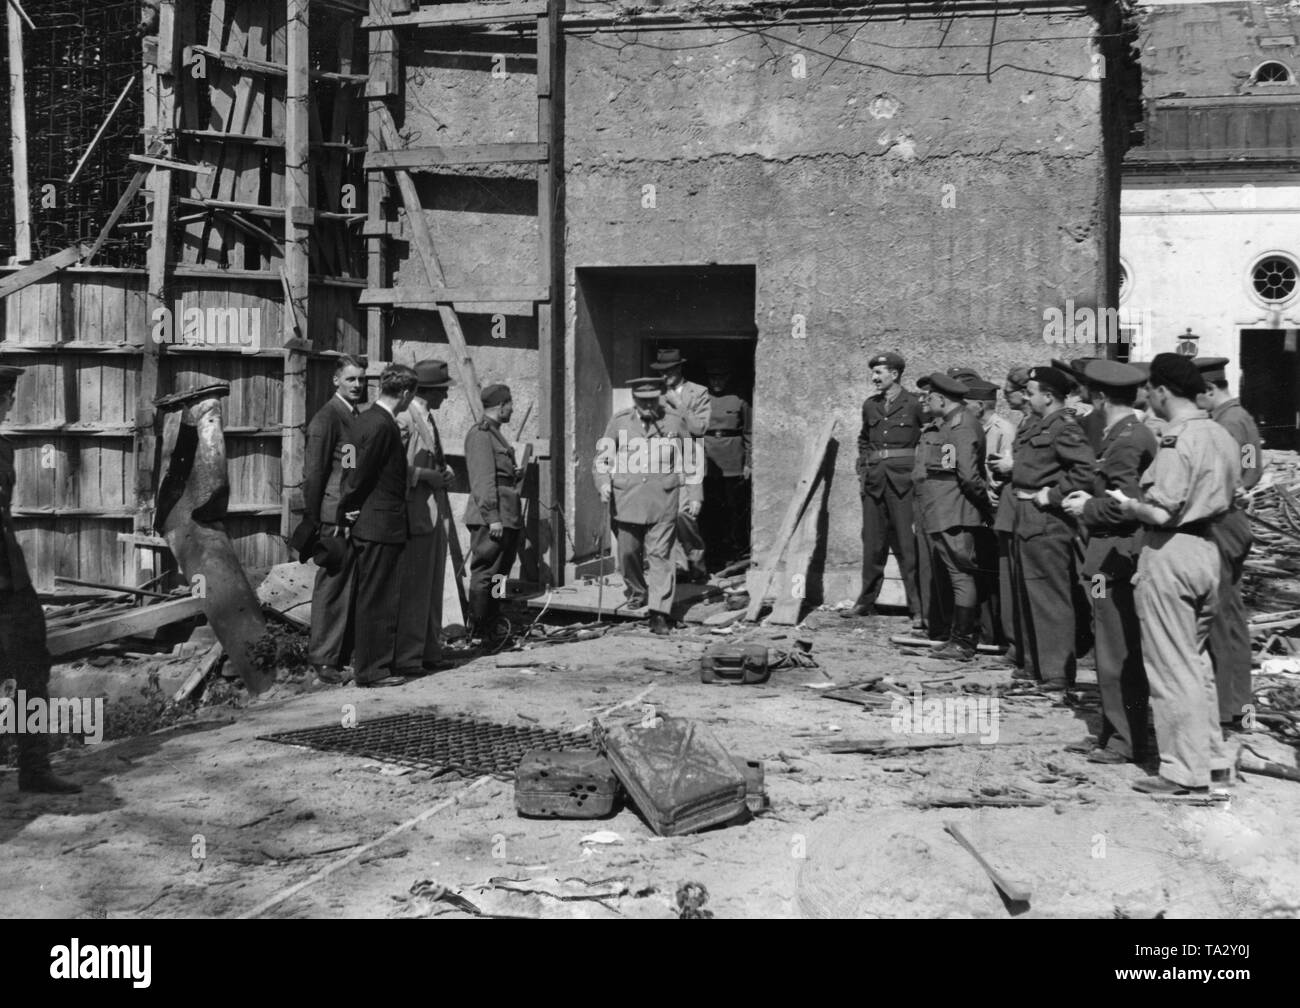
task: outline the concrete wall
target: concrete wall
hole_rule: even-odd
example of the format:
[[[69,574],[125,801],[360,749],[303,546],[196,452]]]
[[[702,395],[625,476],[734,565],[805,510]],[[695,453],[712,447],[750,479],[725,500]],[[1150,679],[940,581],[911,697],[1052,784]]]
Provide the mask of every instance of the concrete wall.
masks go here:
[[[1113,239],[1115,186],[1103,145],[1103,77],[1094,58],[1093,19],[1082,4],[1073,13],[966,16],[892,18],[835,24],[600,31],[573,27],[567,32],[565,145],[570,384],[568,429],[581,419],[587,394],[572,334],[583,310],[573,286],[576,268],[726,263],[755,267],[757,346],[754,537],[760,551],[773,539],[817,421],[830,409],[841,421],[829,510],[828,566],[845,575],[827,586],[831,598],[852,593],[860,554],[860,510],[853,468],[861,402],[869,389],[865,360],[883,349],[899,350],[909,359],[908,378],[961,362],[998,378],[1012,365],[1045,362],[1044,310],[1062,304],[1098,305],[1112,283],[1106,248]],[[495,81],[486,73],[468,75],[455,58],[422,52],[407,78],[407,123],[416,122],[423,144],[533,139],[531,77]],[[491,273],[523,279],[533,260],[528,230],[510,217],[528,210],[516,189],[516,202],[498,202],[496,220],[461,215],[450,250],[449,281]],[[569,511],[577,501],[573,482],[587,480],[592,446],[570,443]],[[802,316],[805,337],[795,338],[795,316]]]

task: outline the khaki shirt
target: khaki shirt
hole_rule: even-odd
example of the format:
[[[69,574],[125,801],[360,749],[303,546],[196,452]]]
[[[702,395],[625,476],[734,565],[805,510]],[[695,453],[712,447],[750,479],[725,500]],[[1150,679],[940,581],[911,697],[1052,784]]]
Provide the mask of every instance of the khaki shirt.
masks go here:
[[[1145,501],[1170,512],[1172,518],[1166,529],[1222,515],[1232,508],[1234,494],[1242,479],[1238,445],[1230,433],[1203,412],[1180,422],[1168,424],[1154,461],[1140,479]]]

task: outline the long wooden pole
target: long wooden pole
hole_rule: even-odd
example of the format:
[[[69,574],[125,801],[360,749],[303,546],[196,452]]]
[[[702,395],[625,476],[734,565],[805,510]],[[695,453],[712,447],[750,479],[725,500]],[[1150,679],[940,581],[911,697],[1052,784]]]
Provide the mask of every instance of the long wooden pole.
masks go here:
[[[309,0],[287,0],[287,65],[285,139],[284,283],[286,296],[283,324],[284,365],[282,397],[282,476],[286,506],[282,516],[282,534],[289,535],[292,516],[287,502],[300,499],[305,449],[307,353],[302,341],[311,339],[308,321],[309,279],[309,255],[314,217],[310,197],[310,91]]]
[[[15,216],[15,259],[20,262],[29,262],[32,257],[30,205],[27,152],[27,131],[24,82],[23,27],[19,11],[14,4],[6,2],[8,34],[9,86],[13,192]]]

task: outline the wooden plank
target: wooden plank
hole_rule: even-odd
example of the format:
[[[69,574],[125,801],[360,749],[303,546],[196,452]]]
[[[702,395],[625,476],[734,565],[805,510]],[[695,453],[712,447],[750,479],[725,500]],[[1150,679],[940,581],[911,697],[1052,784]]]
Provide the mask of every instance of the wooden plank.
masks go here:
[[[232,195],[234,201],[256,205],[260,199],[262,167],[265,157],[260,149],[239,144],[232,152],[235,174]],[[263,129],[265,81],[256,74],[245,78],[237,85],[235,118],[231,128],[238,132],[257,132]],[[248,6],[245,51],[252,60],[263,60],[268,50],[269,4],[253,2]],[[228,266],[236,268],[261,269],[264,259],[261,244],[234,238],[232,233],[233,246],[227,249]]]
[[[8,40],[9,112],[11,140],[11,160],[10,167],[13,190],[15,258],[20,262],[29,262],[32,256],[31,237],[30,197],[28,169],[24,55],[23,48],[23,26],[19,11],[13,3],[6,3]]]
[[[143,607],[109,619],[95,621],[73,628],[58,630],[48,635],[48,648],[52,656],[56,657],[124,638],[154,632],[162,627],[200,615],[204,612],[204,598],[187,597]]]
[[[499,288],[452,288],[406,287],[369,289],[362,292],[358,300],[361,306],[386,305],[397,307],[434,307],[453,303],[528,302],[549,301],[550,289],[545,285],[528,286]]]
[[[289,69],[286,64],[271,61],[251,55],[246,57],[219,51],[204,45],[194,45],[192,50],[229,68],[242,71],[249,74],[279,78],[286,78]],[[313,81],[327,81],[351,84],[364,83],[367,79],[366,75],[325,71],[309,71],[309,79]],[[249,52],[254,54],[254,47],[249,46]]]
[[[212,175],[216,169],[208,165],[191,164],[162,157],[153,157],[146,155],[131,154],[127,158],[134,163],[159,167],[164,169],[181,171],[201,175]]]
[[[565,298],[557,296],[537,305],[538,356],[540,365],[538,433],[547,443],[546,458],[538,463],[538,539],[550,545],[546,557],[539,557],[538,581],[557,584],[564,577],[566,529],[556,527],[564,512],[566,468],[557,461],[563,453],[566,416],[565,390]],[[563,205],[557,189],[564,174],[562,165],[555,164],[563,143],[563,33],[560,22],[562,3],[555,0],[537,20],[537,140],[546,147],[547,159],[538,165],[538,248],[539,278],[554,292],[563,292],[565,283]]]
[[[809,496],[821,472],[828,446],[837,422],[834,416],[825,419],[806,456],[805,468],[795,488],[784,518],[772,547],[762,568],[751,576],[749,581],[750,603],[746,613],[746,620],[751,622],[757,619],[772,579],[803,512]]]
[[[308,0],[287,0],[287,62],[289,69],[286,83],[285,182],[286,216],[285,220],[283,281],[285,296],[282,345],[298,347],[308,330],[309,308],[309,255],[312,230],[303,213],[310,207],[310,49]],[[291,349],[285,355],[281,392],[283,436],[281,441],[280,472],[286,504],[283,510],[280,533],[287,536],[291,533],[291,516],[287,503],[292,493],[301,489],[305,448],[307,356]]]
[[[207,652],[181,686],[173,697],[173,702],[178,703],[185,701],[203,682],[219,664],[224,655],[223,646],[218,642],[211,646]]]
[[[392,15],[387,18],[368,17],[362,20],[361,27],[368,30],[385,30],[407,28],[434,28],[448,26],[490,24],[511,24],[530,20],[546,13],[547,5],[539,0],[515,0],[507,3],[454,3],[423,7],[408,14]]]
[[[369,41],[369,76],[364,94],[371,99],[381,99],[400,94],[400,73],[397,63],[397,45],[395,32],[391,31],[372,32]],[[383,288],[389,283],[389,249],[387,237],[369,236],[367,243],[366,271],[367,285],[371,288]],[[372,229],[390,223],[386,218],[386,206],[390,193],[388,178],[382,174],[366,174],[367,226]],[[372,306],[366,313],[366,353],[372,359],[383,359],[388,357],[386,312]],[[371,101],[367,124],[367,146],[369,151],[378,151],[384,147],[378,103]],[[371,16],[384,18],[403,8],[394,0],[370,0]]]
[[[367,154],[365,165],[367,171],[393,170],[398,168],[410,171],[432,170],[452,166],[541,162],[549,159],[549,144],[542,143],[489,143],[455,146],[405,148],[400,150],[374,151]]]
[[[87,247],[79,244],[32,263],[0,280],[0,301],[12,294],[53,275],[60,270],[80,262],[87,252]]]
[[[112,232],[123,214],[130,208],[149,174],[148,170],[143,170],[136,173],[113,210],[93,245],[87,253],[84,260],[85,265],[91,264]]]
[[[1012,902],[1029,902],[1031,891],[1028,886],[1009,880],[990,864],[961,830],[958,824],[952,821],[944,821],[944,828],[957,842],[969,852],[999,890]]]
[[[332,109],[328,142],[341,144],[339,148],[330,148],[325,155],[328,167],[327,184],[331,187],[324,201],[328,207],[342,209],[342,187],[348,179],[349,157],[348,149],[349,125],[355,117],[357,85],[344,83],[338,87]],[[339,26],[336,53],[337,66],[340,73],[352,73],[355,43],[355,22],[346,18]],[[335,226],[335,231],[339,245],[339,261],[337,273],[352,275],[356,272],[354,258],[354,242],[347,228]]]
[[[780,579],[779,592],[768,621],[776,625],[797,625],[803,608],[805,591],[801,590],[796,593],[793,578],[798,576],[802,579],[799,585],[806,586],[808,582],[810,561],[817,545],[817,527],[827,488],[825,480],[819,479],[797,524],[785,566],[784,577]]]

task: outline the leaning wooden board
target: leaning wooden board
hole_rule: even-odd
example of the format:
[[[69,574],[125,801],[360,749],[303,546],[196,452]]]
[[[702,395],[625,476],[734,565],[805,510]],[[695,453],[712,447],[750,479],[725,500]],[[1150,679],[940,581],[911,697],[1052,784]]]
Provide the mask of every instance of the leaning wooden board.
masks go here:
[[[138,608],[128,613],[66,629],[62,629],[49,634],[47,644],[50,654],[55,657],[127,637],[155,631],[161,627],[203,614],[205,601],[202,597],[192,596]]]

